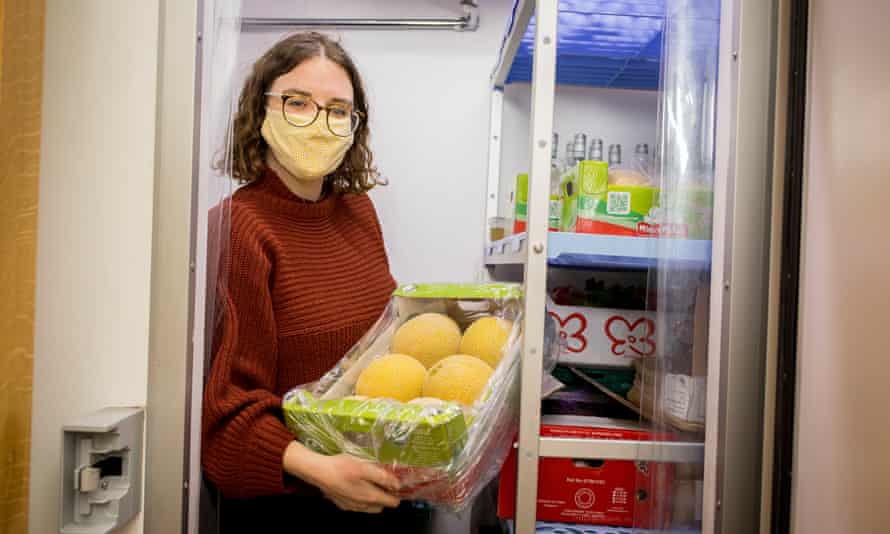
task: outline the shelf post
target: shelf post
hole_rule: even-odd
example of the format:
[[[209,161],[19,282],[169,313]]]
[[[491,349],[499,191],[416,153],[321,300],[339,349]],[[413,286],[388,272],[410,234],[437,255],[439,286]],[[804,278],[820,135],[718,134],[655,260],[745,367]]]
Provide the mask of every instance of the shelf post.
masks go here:
[[[543,366],[543,346],[546,296],[547,264],[548,208],[556,68],[558,4],[557,0],[536,0],[536,20],[532,85],[529,191],[528,196],[528,229],[527,260],[525,264],[525,301],[522,357],[516,512],[516,534],[534,534],[536,527],[540,418],[540,401]],[[514,32],[518,39],[523,32]]]
[[[485,221],[486,234],[483,242],[488,243],[489,239],[490,225],[491,218],[499,215],[500,170],[501,150],[503,95],[503,90],[499,88],[493,88],[491,93],[490,110],[488,167],[487,182]]]

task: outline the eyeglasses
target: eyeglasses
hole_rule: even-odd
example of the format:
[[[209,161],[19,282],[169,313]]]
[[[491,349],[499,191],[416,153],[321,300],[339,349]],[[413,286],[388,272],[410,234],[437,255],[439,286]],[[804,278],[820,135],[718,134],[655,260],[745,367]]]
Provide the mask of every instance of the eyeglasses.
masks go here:
[[[326,124],[330,132],[339,137],[347,137],[354,133],[358,127],[363,116],[361,112],[355,111],[348,104],[336,103],[323,106],[314,101],[311,97],[301,94],[285,94],[273,92],[265,92],[266,96],[280,97],[282,102],[282,115],[289,124],[296,127],[306,127],[314,123],[323,109],[326,113]]]

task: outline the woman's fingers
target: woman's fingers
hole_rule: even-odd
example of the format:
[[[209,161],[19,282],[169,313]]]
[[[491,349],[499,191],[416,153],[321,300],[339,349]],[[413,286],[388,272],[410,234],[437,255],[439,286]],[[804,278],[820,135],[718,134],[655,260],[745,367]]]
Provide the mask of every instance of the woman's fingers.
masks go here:
[[[399,491],[400,487],[400,484],[397,478],[392,474],[378,466],[366,462],[364,472],[364,478],[383,488],[393,492]]]
[[[356,489],[356,491],[344,496],[345,499],[361,508],[374,507],[383,507],[396,508],[400,503],[400,499],[386,492],[376,485],[367,481],[363,481]]]
[[[400,502],[400,499],[384,491],[374,484],[367,483],[368,488],[365,493],[366,497],[365,501],[369,504],[378,505],[394,508],[398,506]]]
[[[327,496],[327,498],[333,502],[339,509],[346,511],[363,511],[361,510],[367,507],[363,504],[349,499]]]
[[[339,508],[343,510],[370,513],[380,513],[385,506],[390,507],[398,506],[399,501],[386,494],[371,484],[367,484],[367,488],[362,493],[361,498],[352,498],[344,496],[340,496],[324,495],[327,499],[332,501]]]

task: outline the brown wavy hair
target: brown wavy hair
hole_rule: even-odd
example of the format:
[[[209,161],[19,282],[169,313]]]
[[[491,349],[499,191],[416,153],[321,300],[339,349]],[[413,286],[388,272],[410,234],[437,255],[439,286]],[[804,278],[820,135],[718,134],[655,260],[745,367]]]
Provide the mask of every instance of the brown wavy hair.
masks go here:
[[[238,106],[231,129],[228,133],[227,147],[231,147],[231,158],[216,165],[230,172],[231,176],[243,183],[251,182],[261,175],[267,168],[266,160],[269,147],[261,134],[261,127],[265,117],[267,98],[264,93],[268,91],[275,79],[290,71],[303,62],[314,57],[323,56],[339,65],[347,72],[354,91],[354,108],[363,114],[363,119],[354,134],[354,141],[341,164],[326,180],[335,191],[349,193],[360,193],[368,191],[376,185],[378,174],[373,164],[373,157],[368,145],[369,135],[369,106],[362,82],[355,64],[341,45],[323,34],[315,32],[302,32],[290,36],[278,42],[256,61],[239,97]]]

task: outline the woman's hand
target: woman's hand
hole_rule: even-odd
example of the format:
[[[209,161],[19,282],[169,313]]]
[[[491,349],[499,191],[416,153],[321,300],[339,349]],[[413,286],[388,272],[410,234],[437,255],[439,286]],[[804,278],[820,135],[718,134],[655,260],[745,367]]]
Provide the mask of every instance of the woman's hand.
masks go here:
[[[313,452],[297,442],[293,442],[286,451],[284,457],[284,468],[287,472],[304,480],[318,487],[328,499],[332,501],[342,510],[372,513],[380,513],[384,507],[397,507],[400,501],[393,493],[399,491],[399,483],[395,476],[376,465],[345,454],[326,456]]]

